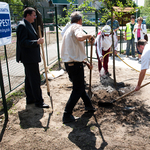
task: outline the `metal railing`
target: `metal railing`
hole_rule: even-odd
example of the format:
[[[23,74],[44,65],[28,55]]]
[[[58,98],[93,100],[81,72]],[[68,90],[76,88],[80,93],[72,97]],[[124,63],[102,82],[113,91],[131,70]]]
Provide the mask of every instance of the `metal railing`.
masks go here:
[[[19,16],[14,15],[14,12],[16,12],[18,7],[18,11],[20,14],[24,14],[23,13],[24,6],[20,5],[11,5],[10,3],[10,12],[12,20],[14,20],[16,23],[16,24],[13,25],[12,34],[12,40],[11,44],[0,46],[0,58],[1,64],[0,62],[1,67],[0,74],[2,78],[2,81],[0,78],[0,88],[1,86],[0,99],[2,105],[3,102],[3,105],[4,111],[6,115],[5,119],[6,118],[8,117],[7,110],[7,105],[5,105],[6,101],[6,100],[5,96],[11,92],[24,83],[25,74],[24,73],[24,68],[22,64],[23,63],[17,63],[16,60],[16,42],[17,40],[16,33],[17,21],[21,20],[22,18],[18,15]],[[59,37],[58,27],[52,22],[50,22],[46,21],[47,17],[50,17],[46,14],[49,10],[49,8],[39,8],[37,9],[41,11],[43,18],[44,21],[45,19],[44,26],[44,44],[45,54],[46,58],[47,66],[49,66],[53,64],[58,61],[59,63],[59,68],[60,66],[59,41],[60,41],[62,37],[60,35]],[[39,65],[41,72],[43,69],[43,60]]]

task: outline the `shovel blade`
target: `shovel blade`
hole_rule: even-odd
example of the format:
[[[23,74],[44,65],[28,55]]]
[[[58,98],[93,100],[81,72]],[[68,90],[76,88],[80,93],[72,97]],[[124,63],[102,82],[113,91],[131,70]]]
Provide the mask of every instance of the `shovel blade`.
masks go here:
[[[50,100],[52,109],[53,111],[53,103],[52,96],[50,96]]]
[[[88,95],[91,99],[93,94],[91,90],[91,89],[89,89],[88,94]]]
[[[100,102],[98,103],[99,107],[107,107],[105,108],[113,107],[113,102]]]

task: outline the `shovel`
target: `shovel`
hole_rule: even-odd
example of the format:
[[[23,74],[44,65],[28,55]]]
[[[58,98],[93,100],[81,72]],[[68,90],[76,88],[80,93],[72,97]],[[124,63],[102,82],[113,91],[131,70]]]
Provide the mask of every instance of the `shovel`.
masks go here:
[[[52,97],[50,95],[50,91],[48,79],[47,74],[47,68],[45,58],[44,49],[43,44],[41,44],[42,54],[42,55],[44,66],[46,79],[47,89],[47,93],[50,98],[51,106],[53,111],[53,104]],[[41,28],[42,27],[38,26],[39,34],[40,38],[42,38],[41,32]]]
[[[91,84],[92,73],[92,69],[90,69],[89,83],[89,87],[88,94],[90,98],[92,97]],[[91,47],[90,60],[90,64],[92,67],[92,59],[93,45],[91,41]]]
[[[133,91],[127,93],[116,99],[111,101],[112,102],[99,102],[100,107],[111,107],[113,104],[114,103],[127,96],[135,92],[135,90],[131,90]],[[141,88],[149,84],[150,84],[150,82],[149,82],[145,84],[140,87]]]

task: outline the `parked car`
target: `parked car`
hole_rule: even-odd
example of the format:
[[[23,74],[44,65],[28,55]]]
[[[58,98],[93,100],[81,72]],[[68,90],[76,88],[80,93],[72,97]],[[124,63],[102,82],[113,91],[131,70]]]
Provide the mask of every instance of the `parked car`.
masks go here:
[[[98,23],[102,24],[100,25],[106,24],[102,22],[100,18],[98,18]],[[96,19],[94,18],[88,19],[92,22],[95,22]]]
[[[92,22],[95,22],[96,19],[94,18],[88,19]],[[100,22],[99,18],[98,17],[98,22]]]
[[[11,20],[11,29],[12,31],[16,31],[17,27],[17,23],[13,20]]]

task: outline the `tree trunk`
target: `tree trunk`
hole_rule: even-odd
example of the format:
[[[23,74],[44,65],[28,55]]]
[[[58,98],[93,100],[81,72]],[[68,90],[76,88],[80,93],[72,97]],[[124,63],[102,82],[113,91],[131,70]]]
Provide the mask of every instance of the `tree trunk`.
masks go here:
[[[114,45],[114,41],[113,28],[113,7],[111,10],[111,28],[112,40],[112,44],[113,58],[113,71],[114,85],[116,89],[116,81],[115,68],[115,54]]]

